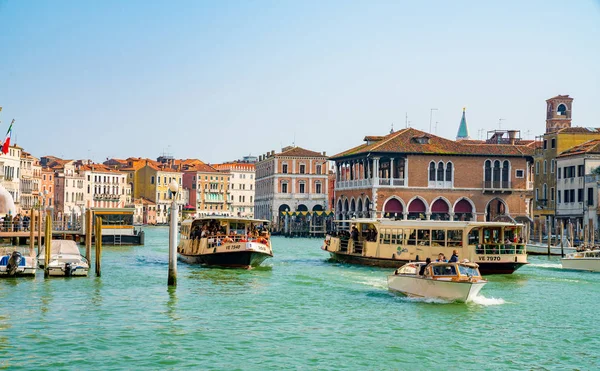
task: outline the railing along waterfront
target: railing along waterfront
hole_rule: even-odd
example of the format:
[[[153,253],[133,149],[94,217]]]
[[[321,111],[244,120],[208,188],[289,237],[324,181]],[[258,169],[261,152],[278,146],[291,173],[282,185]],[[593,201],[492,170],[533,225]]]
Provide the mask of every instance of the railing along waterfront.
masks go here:
[[[374,183],[375,183],[373,179],[360,179],[358,180],[351,180],[337,181],[335,185],[336,189],[361,188],[368,187],[372,187]],[[405,179],[399,178],[389,179],[391,178],[379,178],[376,184],[380,186],[396,186],[401,187],[405,186]]]

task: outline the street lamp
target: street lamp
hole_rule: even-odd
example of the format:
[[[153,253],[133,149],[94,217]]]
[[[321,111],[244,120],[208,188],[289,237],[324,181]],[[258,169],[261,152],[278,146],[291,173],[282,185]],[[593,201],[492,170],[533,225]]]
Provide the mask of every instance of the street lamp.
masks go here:
[[[168,281],[168,286],[176,286],[177,267],[176,256],[177,232],[178,217],[177,194],[179,187],[178,183],[174,180],[169,184],[169,189],[173,195],[173,199],[171,204],[169,242],[169,258]]]

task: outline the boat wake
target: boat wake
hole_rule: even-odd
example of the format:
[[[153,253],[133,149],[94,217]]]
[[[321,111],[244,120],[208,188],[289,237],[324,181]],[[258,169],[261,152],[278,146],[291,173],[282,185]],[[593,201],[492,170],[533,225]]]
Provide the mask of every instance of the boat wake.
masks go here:
[[[504,299],[500,298],[487,298],[481,295],[477,295],[479,296],[474,297],[471,303],[477,304],[479,305],[486,306],[501,305],[506,303]]]

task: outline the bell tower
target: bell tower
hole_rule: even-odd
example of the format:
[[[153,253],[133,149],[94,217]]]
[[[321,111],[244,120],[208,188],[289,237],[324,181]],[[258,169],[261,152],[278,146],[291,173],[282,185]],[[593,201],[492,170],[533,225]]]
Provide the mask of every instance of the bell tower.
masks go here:
[[[559,95],[546,100],[547,106],[546,133],[549,133],[557,131],[561,129],[571,127],[571,113],[573,98],[569,97],[569,95]]]

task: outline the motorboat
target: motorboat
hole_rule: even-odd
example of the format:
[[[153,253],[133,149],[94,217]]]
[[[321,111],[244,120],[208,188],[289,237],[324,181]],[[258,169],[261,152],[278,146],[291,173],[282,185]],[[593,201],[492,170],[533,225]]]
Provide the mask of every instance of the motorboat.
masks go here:
[[[411,297],[437,298],[450,301],[465,302],[471,301],[480,291],[487,282],[487,280],[483,279],[476,263],[462,262],[433,262],[429,263],[423,262],[412,262],[404,265],[397,269],[393,274],[388,276],[388,287],[390,291],[398,292]]]
[[[37,268],[37,258],[29,254],[23,249],[6,248],[1,251],[0,264],[0,277],[29,276],[35,276]]]
[[[81,255],[79,248],[76,242],[71,240],[51,240],[50,260],[47,269],[49,276],[87,276],[89,269],[89,263],[87,259]],[[38,260],[41,268],[44,268],[45,260],[45,248],[44,246],[38,255]]]
[[[600,272],[600,250],[587,250],[585,251],[577,252],[566,255],[565,257],[561,259],[562,267],[566,269],[580,270],[587,271]]]
[[[210,266],[234,268],[249,268],[259,266],[264,260],[273,256],[270,234],[267,228],[268,221],[264,220],[224,216],[207,216],[194,219],[189,219],[182,222],[180,230],[180,241],[178,247],[178,255],[180,260],[190,264],[200,264],[206,266]]]
[[[572,253],[576,252],[576,248],[572,247],[569,240],[565,238],[562,243],[562,248],[559,240],[557,239],[552,241],[550,248],[550,255],[561,256]],[[548,245],[547,240],[540,242],[529,241],[526,246],[527,254],[532,255],[548,255]]]

